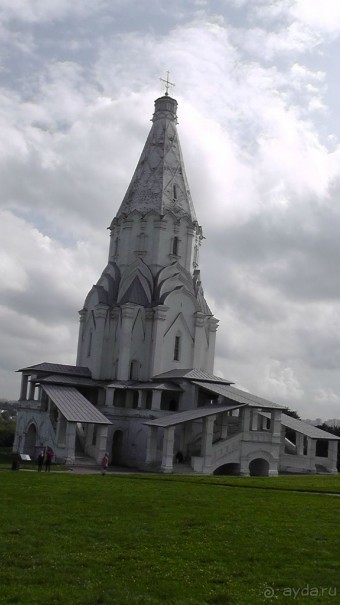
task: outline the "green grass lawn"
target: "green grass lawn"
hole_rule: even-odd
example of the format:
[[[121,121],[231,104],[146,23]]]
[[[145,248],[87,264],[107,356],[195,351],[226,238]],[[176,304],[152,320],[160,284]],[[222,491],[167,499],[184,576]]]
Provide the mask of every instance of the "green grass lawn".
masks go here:
[[[108,605],[209,604],[254,605],[265,603],[339,603],[340,590],[339,497],[286,491],[291,488],[324,489],[328,491],[327,480],[335,487],[338,477],[291,477],[267,478],[185,477],[145,475],[77,475],[55,473],[19,472],[0,472],[1,489],[0,508],[0,603],[7,605]],[[229,487],[223,484],[228,482],[239,487]],[[263,489],[276,486],[280,489]]]

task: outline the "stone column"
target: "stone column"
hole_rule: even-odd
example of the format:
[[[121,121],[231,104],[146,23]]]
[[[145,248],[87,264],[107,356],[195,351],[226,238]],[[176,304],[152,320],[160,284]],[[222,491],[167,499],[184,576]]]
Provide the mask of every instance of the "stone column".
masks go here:
[[[200,312],[196,312],[195,317],[195,328],[194,347],[194,351],[193,368],[201,368],[203,364],[204,360],[205,351],[204,342],[205,336],[204,321],[205,315]]]
[[[78,341],[77,358],[77,362],[76,360],[77,365],[83,365],[82,352],[83,345],[84,331],[87,315],[87,310],[88,309],[84,308],[83,309],[79,311],[79,332]]]
[[[145,409],[146,393],[146,391],[142,389],[138,389],[138,409]]]
[[[35,396],[35,383],[31,381],[29,384],[29,392],[28,399],[31,401],[33,401]]]
[[[155,462],[157,459],[157,446],[158,430],[158,426],[148,426],[147,444],[146,449],[146,463],[149,464]]]
[[[253,431],[257,431],[258,429],[258,418],[259,418],[258,414],[258,410],[253,408],[251,411],[251,430]]]
[[[159,305],[154,308],[153,338],[152,361],[150,369],[151,371],[151,376],[154,376],[163,372],[163,364],[162,366],[163,349],[164,324],[167,315],[168,307],[164,305]]]
[[[142,361],[141,374],[141,381],[148,381],[153,374],[151,370],[152,362],[152,354],[151,354],[153,346],[152,339],[154,312],[150,307],[145,310],[145,348],[146,354]]]
[[[96,457],[98,464],[100,464],[104,455],[107,450],[108,425],[98,425],[97,432],[97,438],[96,445],[97,453]]]
[[[67,422],[66,429],[66,452],[67,462],[73,462],[75,458],[75,452],[76,430],[76,423],[74,422]]]
[[[309,469],[314,473],[316,469],[315,465],[316,463],[315,459],[316,449],[316,440],[308,437],[308,449]]]
[[[115,388],[111,388],[107,387],[106,390],[105,406],[108,407],[113,407],[114,403],[114,400]]]
[[[105,324],[108,309],[107,305],[99,304],[94,308],[95,329],[93,335],[92,350],[91,354],[92,362],[92,376],[94,379],[98,379],[102,378],[102,359],[104,338]]]
[[[328,458],[327,460],[328,464],[328,468],[330,472],[335,474],[338,472],[337,469],[337,461],[338,441],[336,440],[329,440],[328,443]]]
[[[19,400],[22,401],[28,400],[27,399],[27,392],[28,380],[29,376],[26,374],[22,374],[21,381],[21,387]]]
[[[216,334],[218,326],[219,320],[213,317],[208,319],[209,333],[209,345],[207,361],[207,371],[213,373],[214,365],[215,350]]]
[[[135,314],[135,304],[127,303],[121,306],[122,318],[121,329],[119,339],[119,354],[118,363],[117,380],[129,380],[131,353],[131,344],[132,324]]]
[[[281,419],[282,411],[281,409],[279,410],[272,410],[271,415],[271,431],[276,440],[280,440],[281,430]]]
[[[188,227],[187,230],[187,236],[186,249],[184,252],[185,256],[184,261],[184,265],[187,271],[190,272],[192,271],[193,251],[193,242],[195,235],[195,231],[192,227]],[[200,367],[195,365],[194,365],[194,367]]]
[[[171,473],[173,470],[174,445],[174,438],[175,426],[169,426],[164,429],[163,450],[162,462],[161,466],[161,470],[166,473]]]
[[[296,432],[296,453],[298,456],[302,456],[303,455],[304,445],[304,435],[301,433]]]
[[[151,411],[152,410],[160,410],[162,394],[162,391],[160,390],[153,390],[152,395]]]
[[[203,418],[203,426],[201,448],[201,456],[203,459],[203,473],[208,473],[211,471],[212,461],[212,447],[214,424],[217,415],[214,415]]]
[[[245,407],[241,408],[240,413],[242,414],[241,423],[241,428],[242,432],[247,433],[249,432],[250,428],[251,409],[248,407]]]
[[[227,412],[226,412],[222,414],[221,437],[221,439],[227,439],[228,433],[228,416]]]

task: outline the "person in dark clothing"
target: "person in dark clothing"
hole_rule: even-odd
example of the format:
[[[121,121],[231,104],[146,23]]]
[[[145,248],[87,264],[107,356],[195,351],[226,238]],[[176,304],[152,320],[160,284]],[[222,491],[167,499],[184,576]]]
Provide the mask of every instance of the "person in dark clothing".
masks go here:
[[[39,453],[37,460],[38,464],[38,470],[39,472],[42,471],[44,460],[44,450],[41,450]]]
[[[175,457],[176,464],[177,463],[181,463],[179,464],[183,463],[184,459],[183,455],[181,451],[178,451]]]
[[[54,454],[53,450],[49,447],[47,449],[45,463],[45,471],[46,471],[50,472],[51,468],[51,465]]]

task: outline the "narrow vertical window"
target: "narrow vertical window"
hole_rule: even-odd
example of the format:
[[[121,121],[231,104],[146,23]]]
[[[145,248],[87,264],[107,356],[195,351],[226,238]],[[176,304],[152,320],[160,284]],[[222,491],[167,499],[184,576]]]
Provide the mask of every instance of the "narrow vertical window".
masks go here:
[[[173,200],[177,200],[177,187],[175,183],[173,186]]]
[[[115,241],[114,254],[114,256],[117,256],[118,254],[119,245],[119,241],[118,236]]]
[[[87,357],[89,357],[91,355],[92,343],[92,336],[93,334],[91,329],[89,336],[88,345],[87,353]]]
[[[175,338],[174,353],[174,359],[175,361],[179,361],[180,353],[180,336],[176,336]]]
[[[177,236],[176,235],[173,239],[172,254],[174,255],[178,255],[178,247],[179,241]]]

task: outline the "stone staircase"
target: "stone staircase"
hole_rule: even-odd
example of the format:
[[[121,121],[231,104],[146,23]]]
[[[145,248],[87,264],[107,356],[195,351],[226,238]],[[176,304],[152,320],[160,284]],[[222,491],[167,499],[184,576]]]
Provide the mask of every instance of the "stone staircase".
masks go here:
[[[83,453],[77,453],[76,451],[76,454],[74,462],[70,465],[71,467],[82,468],[89,468],[93,470],[100,469],[100,465],[97,463],[95,459]]]

